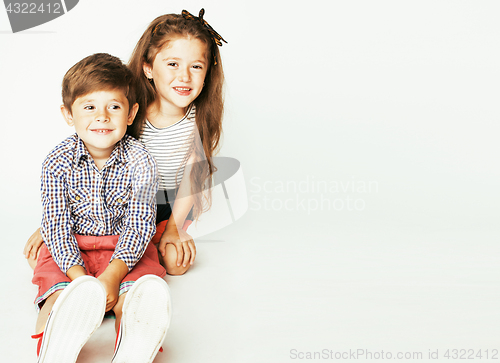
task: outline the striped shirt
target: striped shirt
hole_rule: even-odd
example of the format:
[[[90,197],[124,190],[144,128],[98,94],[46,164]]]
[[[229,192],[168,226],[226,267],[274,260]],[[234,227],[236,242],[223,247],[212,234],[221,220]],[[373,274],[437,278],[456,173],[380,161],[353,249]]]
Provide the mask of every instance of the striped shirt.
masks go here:
[[[110,260],[119,259],[125,262],[130,270],[139,261],[155,231],[155,223],[156,213],[155,196],[157,189],[157,170],[155,160],[138,141],[127,135],[117,143],[112,153],[101,170],[99,171],[81,139],[75,134],[66,139],[50,152],[42,165],[41,187],[43,211],[41,227],[41,234],[54,260],[63,272],[76,265],[85,266],[74,234],[102,236],[107,235],[120,235],[113,255]]]
[[[195,114],[195,107],[193,103],[183,118],[174,124],[164,128],[158,128],[153,126],[147,119],[141,133],[140,140],[148,150],[154,157],[158,165],[159,180],[159,188],[165,190],[177,188],[181,181],[184,174],[184,170],[189,153],[194,141],[196,127]]]

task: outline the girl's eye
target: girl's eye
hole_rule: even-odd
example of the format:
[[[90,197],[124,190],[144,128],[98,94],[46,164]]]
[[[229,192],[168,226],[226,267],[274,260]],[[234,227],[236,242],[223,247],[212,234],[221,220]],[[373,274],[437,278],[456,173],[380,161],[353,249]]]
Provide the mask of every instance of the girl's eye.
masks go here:
[[[198,69],[202,69],[202,66],[200,65],[194,65],[193,68]]]
[[[87,110],[93,110],[94,108],[94,106],[88,105],[89,106],[85,106],[84,109]]]

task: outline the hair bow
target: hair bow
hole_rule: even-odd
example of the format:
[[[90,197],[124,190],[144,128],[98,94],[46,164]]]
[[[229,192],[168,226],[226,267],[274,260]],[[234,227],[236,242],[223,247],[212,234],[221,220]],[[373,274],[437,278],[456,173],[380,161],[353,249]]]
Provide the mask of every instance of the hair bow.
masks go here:
[[[205,12],[206,11],[202,8],[199,13],[199,16],[197,17],[185,10],[182,10],[182,16],[186,19],[190,19],[199,21],[211,34],[215,42],[218,46],[222,46],[222,41],[226,43],[228,43],[203,19],[203,16]]]

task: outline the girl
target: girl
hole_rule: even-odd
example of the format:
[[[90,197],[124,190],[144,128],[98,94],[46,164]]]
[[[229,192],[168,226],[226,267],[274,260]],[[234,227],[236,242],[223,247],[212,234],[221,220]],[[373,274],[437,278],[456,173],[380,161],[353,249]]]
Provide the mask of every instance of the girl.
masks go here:
[[[169,274],[174,275],[184,274],[194,262],[196,250],[193,238],[185,231],[193,219],[197,219],[205,209],[210,207],[210,182],[214,169],[212,158],[217,150],[222,130],[223,101],[222,92],[224,78],[218,46],[225,40],[211,28],[203,18],[205,9],[201,9],[198,18],[183,9],[182,14],[167,14],[153,20],[138,42],[130,59],[129,66],[137,79],[140,107],[135,120],[127,132],[141,141],[156,159],[160,176],[160,186],[157,198],[157,231],[152,241],[157,246],[161,261]],[[34,268],[42,240],[38,229],[30,238],[25,246],[24,253],[30,265]]]

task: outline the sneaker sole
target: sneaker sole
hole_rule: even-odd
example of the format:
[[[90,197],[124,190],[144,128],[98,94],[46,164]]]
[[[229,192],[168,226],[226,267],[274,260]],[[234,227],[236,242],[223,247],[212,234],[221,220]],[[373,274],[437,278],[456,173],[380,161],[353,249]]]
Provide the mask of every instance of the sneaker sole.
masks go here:
[[[116,351],[111,363],[151,363],[157,354],[166,336],[170,321],[172,311],[169,288],[165,281],[157,276],[153,275],[146,275],[137,280],[127,294],[123,307],[123,311],[120,330],[117,340]]]
[[[104,288],[98,280],[89,276],[83,276],[76,279],[65,288],[56,301],[49,316],[44,333],[39,357],[37,363],[72,363],[76,362],[79,352],[90,337],[101,324],[104,315],[106,304],[106,292]]]

